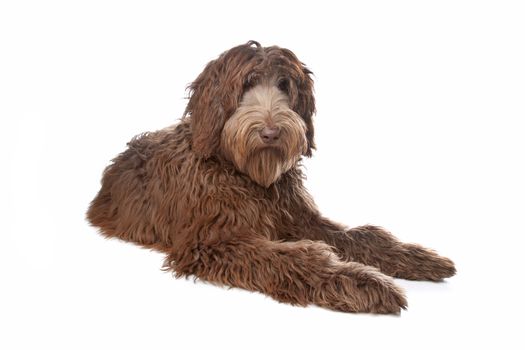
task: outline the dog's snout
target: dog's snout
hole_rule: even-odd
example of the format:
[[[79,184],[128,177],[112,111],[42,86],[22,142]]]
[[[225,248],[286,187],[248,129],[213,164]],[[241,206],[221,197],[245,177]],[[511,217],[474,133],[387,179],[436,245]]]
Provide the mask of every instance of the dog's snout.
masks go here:
[[[273,127],[265,126],[260,132],[260,136],[264,143],[272,143],[276,142],[279,138],[280,134],[280,129],[277,127]]]

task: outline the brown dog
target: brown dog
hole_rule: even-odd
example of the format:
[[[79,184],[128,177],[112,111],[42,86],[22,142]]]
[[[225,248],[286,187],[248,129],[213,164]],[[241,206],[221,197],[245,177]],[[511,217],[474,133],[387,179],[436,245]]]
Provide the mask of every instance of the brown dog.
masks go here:
[[[369,225],[350,229],[322,217],[304,186],[300,162],[302,156],[310,156],[315,145],[312,119],[315,109],[311,73],[291,51],[274,46],[262,48],[255,40],[228,50],[210,63],[190,86],[191,94],[181,123],[159,131],[140,135],[131,141],[127,150],[114,159],[104,172],[101,189],[87,212],[87,219],[106,236],[115,237],[167,253],[165,265],[178,276],[192,275],[210,282],[262,292],[279,301],[302,305],[315,304],[323,307],[350,312],[396,313],[407,306],[403,292],[389,276],[415,280],[437,281],[455,274],[452,261],[418,245],[402,243],[382,228]]]

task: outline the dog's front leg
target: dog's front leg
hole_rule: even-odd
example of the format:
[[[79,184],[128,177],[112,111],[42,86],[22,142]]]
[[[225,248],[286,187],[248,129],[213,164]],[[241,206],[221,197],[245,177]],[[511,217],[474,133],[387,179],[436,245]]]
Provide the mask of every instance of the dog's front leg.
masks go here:
[[[423,280],[438,281],[454,275],[456,271],[454,264],[450,259],[441,256],[432,250],[428,249],[416,244],[402,243],[387,231],[380,227],[368,225],[347,229],[313,212],[310,216],[303,216],[304,224],[296,226],[307,228],[304,230],[295,230],[295,239],[302,239],[321,240],[334,247],[344,260],[354,261],[377,267],[384,273],[390,276],[412,280]]]
[[[336,310],[349,312],[397,313],[406,306],[406,300],[401,289],[394,284],[392,279],[372,267],[353,262],[343,262],[334,254],[329,246],[321,242],[304,241],[290,242],[278,242],[260,238],[222,240],[213,244],[200,244],[191,251],[175,252],[168,256],[165,264],[179,276],[194,275],[203,280],[223,285],[238,287],[253,291],[258,291],[268,295],[279,301],[306,306],[312,304]]]

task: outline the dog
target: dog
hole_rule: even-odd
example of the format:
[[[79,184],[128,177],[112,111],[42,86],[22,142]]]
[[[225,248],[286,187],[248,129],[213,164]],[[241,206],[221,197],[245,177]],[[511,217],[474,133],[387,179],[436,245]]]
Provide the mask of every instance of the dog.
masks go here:
[[[416,244],[402,243],[382,227],[368,225],[349,229],[322,216],[303,184],[302,157],[310,157],[315,148],[313,118],[315,112],[312,73],[290,50],[276,46],[262,47],[257,41],[250,41],[225,52],[207,64],[203,71],[189,87],[188,105],[179,123],[159,131],[141,134],[130,141],[126,150],[115,158],[103,173],[100,190],[87,211],[87,220],[107,237],[114,237],[165,253],[164,267],[177,277],[190,276],[215,284],[264,293],[278,301],[303,306],[311,304],[343,312],[398,313],[408,305],[403,290],[394,283],[393,277],[414,280],[438,281],[454,275],[456,271],[452,261]]]

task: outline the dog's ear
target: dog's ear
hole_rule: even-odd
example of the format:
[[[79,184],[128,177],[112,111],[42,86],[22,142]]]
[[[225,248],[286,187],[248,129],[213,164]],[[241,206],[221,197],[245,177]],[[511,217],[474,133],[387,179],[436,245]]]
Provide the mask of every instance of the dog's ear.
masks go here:
[[[314,135],[313,116],[316,113],[313,83],[312,77],[313,73],[302,63],[292,51],[285,49],[276,47],[272,47],[267,50],[277,52],[276,66],[286,66],[284,73],[292,78],[290,82],[290,88],[288,92],[292,109],[302,117],[305,122],[307,129],[306,133],[307,143],[307,148],[303,155],[310,157],[313,149],[315,149]]]
[[[249,63],[260,47],[258,43],[250,41],[246,44],[235,47],[223,53],[215,60],[210,62],[194,82],[189,85],[189,101],[184,114],[191,117],[192,141],[193,151],[201,157],[208,158],[219,149],[220,137],[224,124],[237,108],[241,99],[243,91],[244,76],[250,68]]]
[[[308,144],[305,155],[309,157],[312,155],[312,149],[315,149],[314,135],[313,116],[316,112],[315,105],[315,101],[313,85],[313,81],[311,77],[312,73],[310,70],[303,65],[302,69],[303,73],[302,77],[299,81],[298,86],[298,96],[296,104],[296,111],[305,121],[307,128],[306,135]]]
[[[220,58],[209,63],[195,81],[189,85],[189,100],[184,115],[190,116],[192,133],[192,147],[195,153],[205,158],[209,157],[218,146],[219,136],[226,119],[225,103],[221,89],[221,84],[219,74],[221,62]]]

